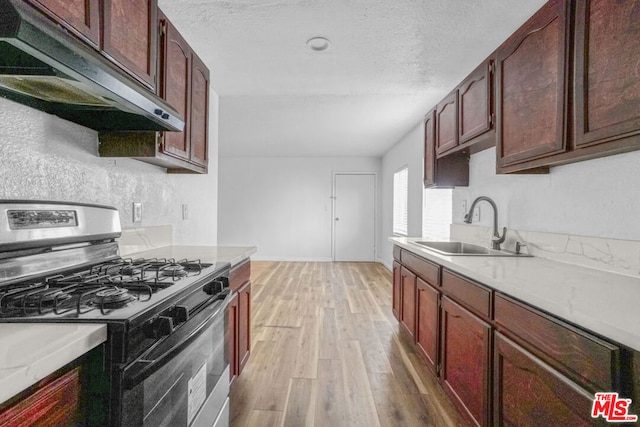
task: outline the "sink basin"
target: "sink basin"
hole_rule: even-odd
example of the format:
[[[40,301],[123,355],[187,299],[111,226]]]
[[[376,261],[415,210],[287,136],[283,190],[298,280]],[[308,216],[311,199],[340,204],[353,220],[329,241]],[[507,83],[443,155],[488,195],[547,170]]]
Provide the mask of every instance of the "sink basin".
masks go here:
[[[417,244],[428,249],[444,255],[453,256],[511,256],[526,257],[531,255],[525,254],[517,254],[500,250],[496,250],[474,244],[455,241],[450,242],[432,241],[416,241],[415,244]]]

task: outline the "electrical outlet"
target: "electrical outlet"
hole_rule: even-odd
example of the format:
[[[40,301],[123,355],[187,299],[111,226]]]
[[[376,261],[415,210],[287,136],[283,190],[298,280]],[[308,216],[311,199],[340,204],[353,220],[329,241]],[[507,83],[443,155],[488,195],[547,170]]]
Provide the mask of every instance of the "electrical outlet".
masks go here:
[[[133,210],[133,223],[136,223],[141,222],[142,216],[142,203],[138,202],[134,202],[132,212]]]
[[[182,204],[182,218],[183,220],[187,220],[189,217],[188,204]]]
[[[480,206],[476,206],[473,213],[473,217],[472,218],[474,222],[476,222],[480,221],[481,215],[480,210]]]

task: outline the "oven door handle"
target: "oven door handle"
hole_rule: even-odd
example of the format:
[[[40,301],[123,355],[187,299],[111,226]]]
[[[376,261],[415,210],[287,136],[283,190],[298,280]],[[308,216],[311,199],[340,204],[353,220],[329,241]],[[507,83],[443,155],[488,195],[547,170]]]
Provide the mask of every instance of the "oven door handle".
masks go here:
[[[228,302],[229,289],[226,289],[211,299],[210,304],[201,311],[193,318],[183,325],[206,315],[206,318],[184,336],[180,338],[174,343],[170,343],[177,340],[174,336],[170,335],[157,346],[154,347],[131,363],[124,371],[124,375],[123,384],[126,389],[131,390],[165,365],[209,328],[219,315],[223,315]],[[155,358],[149,358],[148,353],[155,353],[169,342],[172,346]],[[177,330],[175,335],[178,337],[181,331]],[[223,335],[222,339],[226,339]]]

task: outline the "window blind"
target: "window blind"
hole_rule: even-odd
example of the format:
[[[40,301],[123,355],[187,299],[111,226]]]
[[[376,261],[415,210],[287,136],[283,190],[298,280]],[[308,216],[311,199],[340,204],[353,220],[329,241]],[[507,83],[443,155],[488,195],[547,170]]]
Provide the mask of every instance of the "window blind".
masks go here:
[[[453,203],[452,199],[453,189],[423,189],[423,196],[422,219],[422,237],[434,240],[448,240],[450,237],[450,226],[452,222],[452,211]]]

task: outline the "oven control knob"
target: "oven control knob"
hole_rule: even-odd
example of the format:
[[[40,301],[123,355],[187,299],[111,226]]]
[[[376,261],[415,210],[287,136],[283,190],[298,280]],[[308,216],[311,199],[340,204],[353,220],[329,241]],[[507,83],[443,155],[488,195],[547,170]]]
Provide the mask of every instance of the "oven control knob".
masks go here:
[[[211,295],[215,295],[221,292],[222,292],[223,287],[223,283],[217,280],[212,282],[205,284],[203,289],[207,294]]]
[[[163,316],[159,316],[153,323],[153,330],[156,337],[169,336],[173,331],[174,326],[173,324],[173,320],[171,317]]]
[[[188,307],[184,306],[176,306],[174,309],[174,318],[177,323],[182,323],[187,322],[189,318]]]

